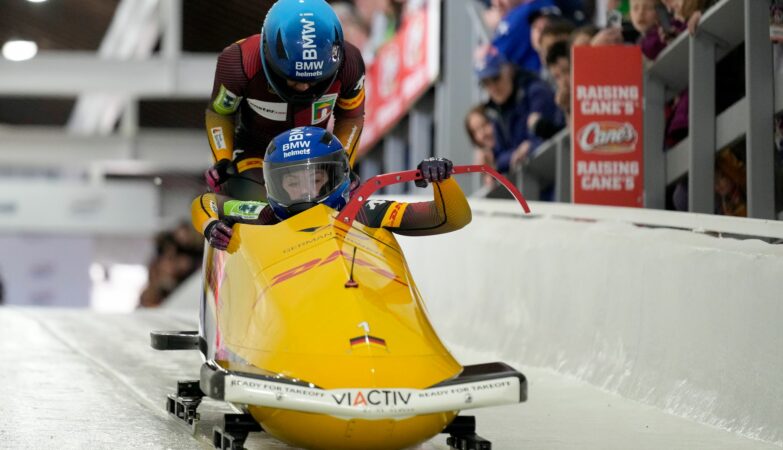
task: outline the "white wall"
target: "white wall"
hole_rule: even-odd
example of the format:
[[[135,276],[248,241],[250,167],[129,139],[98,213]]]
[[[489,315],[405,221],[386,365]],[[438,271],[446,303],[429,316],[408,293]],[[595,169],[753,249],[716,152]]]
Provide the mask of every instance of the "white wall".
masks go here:
[[[756,240],[738,240],[667,228],[639,228],[630,223],[704,228],[740,234],[761,233],[776,237],[783,232],[783,223],[647,210],[530,203],[535,216],[522,219],[511,202],[471,200],[474,222],[461,231],[441,236],[399,239],[437,331],[446,343],[485,354],[485,360],[501,359],[524,371],[531,366],[551,368],[628,398],[639,400],[677,415],[783,445],[783,286],[783,247]],[[170,298],[172,308],[197,308],[201,278],[196,275]],[[536,384],[529,386],[531,399],[536,396]]]
[[[120,234],[128,236],[150,236],[158,230],[159,194],[153,183],[129,181],[104,182],[95,184],[54,180],[20,180],[0,180],[0,233],[15,233],[20,231],[66,235]]]
[[[93,242],[91,238],[76,236],[46,236],[18,234],[14,235],[0,235],[0,274],[4,288],[4,304],[50,306],[87,307],[90,303],[91,282],[89,276],[89,267],[92,260]]]
[[[433,323],[445,341],[487,353],[523,368],[530,366],[548,367],[627,397],[649,403],[673,413],[764,440],[783,443],[783,284],[783,246],[752,240],[721,239],[689,231],[635,227],[631,223],[601,218],[608,208],[558,206],[531,204],[533,212],[545,210],[547,215],[526,219],[505,214],[514,208],[500,208],[503,215],[488,215],[498,212],[497,203],[472,201],[475,221],[465,229],[452,234],[426,238],[399,238],[415,279],[425,299]],[[728,229],[768,229],[773,236],[780,232],[783,224],[719,218]],[[658,212],[662,223],[680,220],[699,224],[699,215]],[[624,211],[630,222],[649,221],[651,212],[638,210],[639,220],[634,220],[634,210]],[[567,219],[576,210],[579,221]],[[536,385],[531,385],[530,396],[536,396]],[[705,224],[713,220],[703,215]]]

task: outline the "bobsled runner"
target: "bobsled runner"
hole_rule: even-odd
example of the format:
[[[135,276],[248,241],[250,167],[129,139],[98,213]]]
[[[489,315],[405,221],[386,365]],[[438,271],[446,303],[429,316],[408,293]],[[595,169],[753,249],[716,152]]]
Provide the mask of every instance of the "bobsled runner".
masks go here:
[[[433,330],[401,249],[392,233],[382,228],[371,228],[353,220],[373,192],[391,184],[422,179],[417,170],[375,176],[362,185],[340,212],[320,204],[275,225],[236,224],[227,252],[205,247],[199,331],[152,332],[152,347],[160,350],[199,349],[204,360],[198,381],[179,382],[177,392],[168,397],[167,410],[192,426],[198,419],[199,402],[203,396],[231,403],[241,414],[226,415],[225,426],[214,429],[213,441],[217,448],[241,448],[248,432],[263,431],[288,444],[309,449],[402,449],[444,433],[451,435],[446,441],[455,449],[491,449],[491,444],[476,434],[474,417],[457,415],[462,410],[526,401],[527,385],[524,375],[502,362],[463,366],[454,359]],[[488,166],[454,166],[453,174],[487,172],[506,185],[527,213],[529,209],[522,195],[504,178]]]

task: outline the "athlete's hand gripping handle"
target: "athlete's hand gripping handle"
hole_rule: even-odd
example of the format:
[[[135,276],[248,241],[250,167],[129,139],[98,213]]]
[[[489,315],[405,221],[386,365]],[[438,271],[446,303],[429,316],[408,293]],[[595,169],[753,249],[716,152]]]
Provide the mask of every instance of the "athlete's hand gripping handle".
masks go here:
[[[207,239],[211,246],[220,250],[226,250],[228,246],[233,233],[232,227],[221,220],[214,220],[208,224],[204,231],[205,238]]]
[[[421,175],[421,179],[415,180],[415,185],[422,188],[427,187],[429,182],[437,182],[449,178],[453,169],[453,163],[449,160],[445,158],[436,158],[432,157],[422,160],[417,167],[417,169]]]

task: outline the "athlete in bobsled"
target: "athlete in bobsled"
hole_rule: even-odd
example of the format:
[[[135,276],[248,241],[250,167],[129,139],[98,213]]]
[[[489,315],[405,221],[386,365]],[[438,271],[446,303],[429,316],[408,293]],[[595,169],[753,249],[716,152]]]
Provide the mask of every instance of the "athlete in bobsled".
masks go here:
[[[236,198],[253,199],[264,195],[261,185],[247,181],[261,178],[261,167],[266,147],[275,136],[289,129],[301,126],[326,127],[334,117],[333,132],[344,145],[350,164],[354,162],[364,122],[364,82],[365,68],[360,51],[344,39],[342,27],[332,7],[325,0],[278,0],[266,14],[261,32],[227,46],[218,57],[210,102],[205,114],[205,123],[213,164],[205,173],[205,180],[212,191],[230,195]],[[244,177],[230,177],[231,172],[242,172]]]
[[[301,127],[279,134],[270,144],[265,154],[263,174],[267,190],[268,205],[259,201],[238,201],[225,196],[207,193],[193,201],[192,212],[194,227],[205,236],[212,246],[222,250],[227,249],[232,233],[231,225],[237,222],[267,225],[280,222],[319,204],[338,210],[344,207],[349,198],[351,182],[348,158],[339,140],[326,130],[314,127]],[[384,228],[398,234],[411,235],[432,235],[458,230],[471,221],[470,207],[458,184],[450,176],[452,162],[443,158],[428,158],[418,165],[424,179],[416,184],[425,188],[429,182],[433,183],[435,197],[431,202],[404,203],[387,200],[374,200],[366,203],[357,217],[357,221],[372,228]]]
[[[244,414],[226,416],[225,427],[215,429],[214,443],[222,449],[241,445],[249,431],[263,431],[286,443],[309,449],[403,449],[446,432],[452,448],[490,449],[488,442],[476,434],[474,417],[458,415],[461,410],[525,401],[528,392],[524,375],[500,362],[466,366],[459,364],[439,340],[425,312],[423,302],[393,233],[422,236],[456,230],[471,222],[470,206],[452,175],[480,171],[480,166],[454,166],[446,159],[427,159],[416,170],[376,176],[352,190],[347,157],[337,137],[318,127],[300,127],[275,136],[265,154],[263,171],[269,202],[236,200],[210,193],[198,197],[192,204],[193,224],[209,238],[204,263],[199,332],[152,332],[152,346],[159,350],[198,349],[204,360],[198,381],[180,382],[176,393],[168,397],[167,410],[192,425],[199,418],[196,410],[203,396],[228,402]],[[368,199],[380,186],[412,180],[421,186],[432,183],[433,201],[413,203]],[[453,299],[457,301],[477,301],[481,299]]]

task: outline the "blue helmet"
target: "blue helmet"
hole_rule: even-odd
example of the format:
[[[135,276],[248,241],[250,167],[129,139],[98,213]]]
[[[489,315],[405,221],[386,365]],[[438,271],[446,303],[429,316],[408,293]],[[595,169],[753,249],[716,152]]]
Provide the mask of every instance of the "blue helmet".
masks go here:
[[[326,130],[318,127],[306,126],[289,130],[278,135],[270,143],[266,151],[263,167],[264,179],[267,191],[267,200],[278,218],[285,219],[319,204],[323,204],[338,210],[344,207],[349,197],[350,173],[349,161],[340,141]]]
[[[278,0],[267,13],[261,33],[261,59],[264,72],[268,81],[277,94],[287,102],[304,103],[311,103],[324,94],[335,80],[343,59],[344,51],[344,41],[342,28],[338,18],[332,8],[323,0]],[[287,85],[286,80],[310,84],[310,88],[302,92],[295,90]]]

